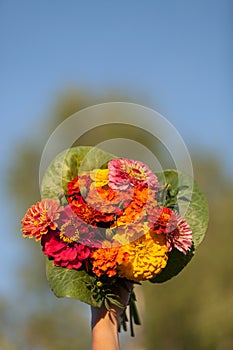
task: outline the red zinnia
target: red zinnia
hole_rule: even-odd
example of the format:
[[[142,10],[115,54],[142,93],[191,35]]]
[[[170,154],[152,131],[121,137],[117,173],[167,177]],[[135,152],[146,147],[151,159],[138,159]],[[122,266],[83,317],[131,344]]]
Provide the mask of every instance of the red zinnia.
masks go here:
[[[90,257],[91,253],[91,249],[84,245],[76,242],[68,243],[65,242],[60,239],[60,231],[50,231],[47,235],[43,236],[41,242],[43,249],[43,253],[50,258],[54,259],[55,266],[59,266],[64,267],[70,269],[80,269],[83,265],[86,260]]]

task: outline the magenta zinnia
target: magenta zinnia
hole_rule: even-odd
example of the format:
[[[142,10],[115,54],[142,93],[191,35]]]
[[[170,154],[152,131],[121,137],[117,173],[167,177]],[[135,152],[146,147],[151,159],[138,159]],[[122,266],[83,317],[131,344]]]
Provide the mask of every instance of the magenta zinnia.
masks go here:
[[[37,241],[41,239],[42,235],[46,234],[50,230],[55,230],[57,226],[56,220],[59,218],[60,212],[62,208],[59,208],[59,201],[54,201],[50,199],[46,199],[38,202],[30,207],[27,211],[23,219],[21,220],[22,226],[23,237],[33,238],[34,237]]]

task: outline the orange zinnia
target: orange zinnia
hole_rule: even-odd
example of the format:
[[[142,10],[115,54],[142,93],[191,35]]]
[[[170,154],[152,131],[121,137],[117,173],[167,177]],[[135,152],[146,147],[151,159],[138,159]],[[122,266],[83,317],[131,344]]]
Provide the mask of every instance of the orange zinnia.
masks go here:
[[[103,275],[108,275],[106,276],[111,277],[117,274],[117,269],[118,265],[123,263],[123,262],[127,260],[128,254],[127,252],[122,252],[124,251],[120,248],[106,247],[108,248],[100,248],[96,250],[95,251],[92,256],[93,272],[99,277]]]

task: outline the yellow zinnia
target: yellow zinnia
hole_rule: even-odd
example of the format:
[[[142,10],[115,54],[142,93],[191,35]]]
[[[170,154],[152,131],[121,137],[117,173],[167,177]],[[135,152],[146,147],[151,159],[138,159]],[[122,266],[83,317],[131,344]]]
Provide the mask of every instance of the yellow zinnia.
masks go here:
[[[94,181],[95,185],[95,187],[102,187],[108,184],[108,179],[109,169],[94,169],[90,174],[90,178]]]
[[[126,261],[122,262],[118,268],[118,272],[120,276],[137,282],[153,278],[156,274],[160,273],[163,268],[165,268],[168,259],[167,252],[166,240],[165,235],[161,234],[157,234],[153,232],[149,232],[138,239],[122,247],[123,251],[128,252],[128,257]]]

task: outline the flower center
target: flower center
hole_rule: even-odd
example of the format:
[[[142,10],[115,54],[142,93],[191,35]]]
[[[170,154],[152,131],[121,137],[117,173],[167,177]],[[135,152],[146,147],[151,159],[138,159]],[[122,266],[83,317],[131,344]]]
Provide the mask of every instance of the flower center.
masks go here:
[[[70,243],[71,243],[78,240],[79,236],[79,231],[77,226],[71,222],[69,221],[61,226],[60,238],[65,242]]]
[[[133,167],[128,167],[127,171],[126,169],[127,174],[135,178],[140,179],[146,179],[146,175],[143,170],[143,169],[135,167],[136,166],[131,166]]]

